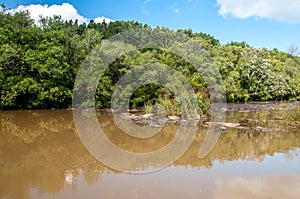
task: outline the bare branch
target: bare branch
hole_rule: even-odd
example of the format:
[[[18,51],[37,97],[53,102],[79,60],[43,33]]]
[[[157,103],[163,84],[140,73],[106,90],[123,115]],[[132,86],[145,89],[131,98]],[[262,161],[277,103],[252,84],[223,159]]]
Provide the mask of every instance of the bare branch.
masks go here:
[[[300,51],[299,46],[295,44],[292,44],[288,47],[287,52],[287,53],[293,56],[297,56],[300,55]]]

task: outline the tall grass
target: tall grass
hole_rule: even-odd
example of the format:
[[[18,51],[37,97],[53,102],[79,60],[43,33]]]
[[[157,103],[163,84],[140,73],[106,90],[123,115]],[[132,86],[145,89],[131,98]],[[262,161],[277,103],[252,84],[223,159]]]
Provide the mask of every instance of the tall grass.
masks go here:
[[[152,102],[150,101],[148,101],[144,103],[144,110],[145,114],[150,114],[152,112],[153,108]]]
[[[180,116],[183,118],[192,118],[199,117],[201,114],[206,113],[209,107],[209,102],[205,102],[202,98],[200,94],[194,95],[190,95],[186,92],[182,92],[182,94],[173,98],[167,95],[159,97],[157,102],[161,108],[162,107],[164,109],[167,115],[173,115]]]

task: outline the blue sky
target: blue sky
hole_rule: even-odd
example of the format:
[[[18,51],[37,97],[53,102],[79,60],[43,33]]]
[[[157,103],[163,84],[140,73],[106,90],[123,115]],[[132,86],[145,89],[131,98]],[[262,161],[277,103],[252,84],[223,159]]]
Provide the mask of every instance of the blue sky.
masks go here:
[[[104,17],[114,20],[133,20],[148,24],[152,26],[165,26],[173,29],[184,28],[190,28],[195,32],[203,32],[208,33],[216,37],[222,43],[227,43],[231,41],[245,41],[252,46],[257,47],[277,48],[284,51],[292,44],[300,45],[300,0],[235,0],[176,0],[122,0],[118,1],[114,0],[30,0],[1,0],[7,7],[15,9],[21,5],[27,6],[33,4],[49,5],[48,7],[55,4],[60,5],[64,3],[68,3],[74,6],[78,13],[84,20],[100,17]],[[37,6],[34,12],[39,9]],[[68,11],[62,11],[64,14]]]

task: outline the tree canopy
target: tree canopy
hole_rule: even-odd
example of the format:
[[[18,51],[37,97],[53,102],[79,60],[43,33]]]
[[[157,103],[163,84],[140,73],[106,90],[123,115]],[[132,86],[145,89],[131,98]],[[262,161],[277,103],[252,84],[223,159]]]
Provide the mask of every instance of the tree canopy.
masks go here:
[[[38,26],[31,20],[29,13],[25,11],[13,13],[13,14],[1,11],[0,16],[0,109],[20,109],[67,108],[72,106],[72,92],[76,75],[84,60],[101,41],[122,32],[139,28],[150,28],[154,30],[167,30],[171,32],[176,32],[164,27],[153,28],[134,21],[119,21],[98,23],[91,21],[87,24],[80,24],[76,21],[66,21],[57,15],[51,18],[41,18]],[[200,42],[212,59],[213,63],[219,70],[223,80],[223,84],[226,89],[227,101],[234,102],[277,100],[300,100],[300,58],[293,53],[280,52],[276,49],[271,50],[263,48],[259,49],[254,48],[245,42],[233,42],[223,45],[214,37],[205,33],[195,33],[190,29],[177,31],[185,34],[194,40]],[[174,68],[184,75],[197,93],[199,104],[204,113],[209,103],[209,94],[206,82],[192,66],[181,58],[163,49],[143,49],[123,56],[111,64],[105,74],[99,81],[96,97],[96,105],[101,108],[109,107],[114,86],[119,79],[135,65],[151,62],[160,62]],[[158,101],[166,103],[166,99],[171,103],[176,104],[174,96],[162,86],[150,84],[140,88],[131,96],[130,106],[142,106],[150,102]]]

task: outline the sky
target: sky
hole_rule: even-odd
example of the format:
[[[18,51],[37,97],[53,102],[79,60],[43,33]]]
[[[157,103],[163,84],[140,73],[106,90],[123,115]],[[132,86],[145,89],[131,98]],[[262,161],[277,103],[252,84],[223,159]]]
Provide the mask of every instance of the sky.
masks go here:
[[[168,27],[175,30],[191,28],[195,32],[204,32],[213,35],[223,44],[233,41],[245,41],[252,46],[258,48],[266,47],[270,49],[277,48],[285,52],[292,44],[300,47],[300,0],[174,0],[83,0],[0,0],[3,3],[14,11],[22,9],[29,9],[33,18],[37,19],[39,15],[50,16],[54,14],[61,15],[63,19],[78,19],[79,22],[83,23],[93,19],[97,22],[116,20],[132,20],[147,24],[153,27],[160,26]]]

